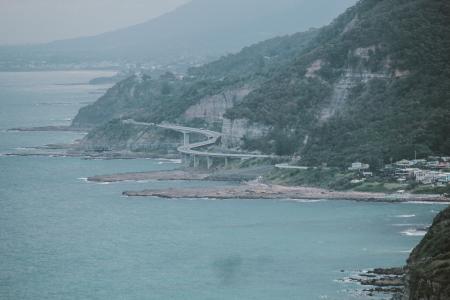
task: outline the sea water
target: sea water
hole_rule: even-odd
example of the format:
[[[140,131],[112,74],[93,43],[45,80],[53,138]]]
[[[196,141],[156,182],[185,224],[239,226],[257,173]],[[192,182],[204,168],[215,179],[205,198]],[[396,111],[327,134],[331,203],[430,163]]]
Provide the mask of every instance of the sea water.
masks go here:
[[[358,290],[362,288],[342,280],[355,272],[375,267],[401,266],[424,233],[421,229],[429,225],[436,214],[446,206],[435,204],[406,204],[362,203],[346,201],[216,200],[130,198],[121,196],[122,191],[171,187],[220,186],[226,183],[164,181],[130,182],[107,184],[87,183],[85,178],[93,175],[126,172],[173,169],[179,167],[177,163],[154,160],[90,160],[68,157],[8,156],[0,155],[0,299],[279,299],[366,299]],[[13,152],[19,148],[72,141],[83,136],[79,133],[57,132],[10,132],[7,128],[53,125],[68,125],[80,107],[94,101],[110,86],[93,86],[86,84],[92,78],[106,75],[102,72],[62,72],[0,73],[0,154]]]

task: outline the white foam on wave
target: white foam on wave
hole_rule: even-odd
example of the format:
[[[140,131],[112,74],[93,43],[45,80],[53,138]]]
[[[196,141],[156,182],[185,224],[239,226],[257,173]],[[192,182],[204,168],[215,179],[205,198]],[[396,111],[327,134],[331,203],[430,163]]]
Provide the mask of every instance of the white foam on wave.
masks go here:
[[[416,216],[415,214],[404,214],[402,215],[397,215],[394,217],[399,218],[412,218]]]
[[[425,236],[427,232],[428,231],[423,230],[413,229],[410,229],[400,232],[402,235],[409,236]]]
[[[400,253],[404,253],[409,254],[415,249],[411,249],[409,250],[403,250],[397,251]]]
[[[161,159],[157,159],[158,163],[159,164],[168,163],[181,164],[182,162],[182,160],[180,159],[171,159],[159,158]]]
[[[450,203],[450,202],[433,201],[406,201],[408,202],[403,202],[403,204],[417,204],[434,205],[449,205]]]
[[[329,200],[321,199],[282,199],[278,201],[282,201],[290,202],[305,203],[316,203],[325,202]]]
[[[88,182],[88,178],[86,177],[82,177],[80,178],[76,178],[79,180],[84,182]]]
[[[422,224],[406,223],[399,223],[397,224],[391,224],[392,226],[401,227],[427,227],[431,225],[427,224]]]

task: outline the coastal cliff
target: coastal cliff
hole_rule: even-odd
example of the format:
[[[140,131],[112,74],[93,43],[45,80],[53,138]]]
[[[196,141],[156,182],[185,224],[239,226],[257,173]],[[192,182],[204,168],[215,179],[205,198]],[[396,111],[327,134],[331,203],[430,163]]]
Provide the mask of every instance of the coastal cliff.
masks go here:
[[[410,256],[407,263],[405,281],[405,293],[401,299],[404,300],[441,300],[450,299],[450,207],[443,211],[435,218],[431,227],[425,237],[413,251]]]
[[[203,127],[224,132],[223,145],[228,147],[301,158],[301,164],[311,166],[325,165],[342,168],[358,160],[378,169],[388,162],[413,157],[444,156],[450,154],[450,78],[448,52],[450,44],[450,2],[442,0],[362,0],[334,20],[330,25],[302,33],[271,39],[243,49],[238,53],[225,56],[214,62],[190,69],[185,75],[167,73],[158,78],[137,74],[119,83],[95,103],[80,110],[73,123],[74,128],[96,127],[97,137],[107,135],[105,123],[127,118],[153,123],[169,122],[195,127]],[[120,143],[130,145],[130,136],[123,134]]]

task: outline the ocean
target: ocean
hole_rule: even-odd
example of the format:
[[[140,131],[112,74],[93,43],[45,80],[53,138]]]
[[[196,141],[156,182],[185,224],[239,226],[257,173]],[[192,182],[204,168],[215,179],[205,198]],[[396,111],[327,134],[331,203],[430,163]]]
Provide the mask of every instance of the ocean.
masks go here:
[[[26,156],[8,156],[4,155],[27,147],[69,142],[82,137],[81,133],[57,132],[28,132],[6,131],[10,128],[52,125],[68,125],[80,107],[96,100],[109,86],[93,86],[86,83],[91,79],[109,74],[97,71],[55,72],[0,72],[0,299],[267,299],[335,299],[367,299],[357,284],[346,282],[345,278],[359,271],[377,267],[401,266],[424,233],[421,229],[429,225],[436,214],[446,206],[438,204],[411,204],[363,203],[348,201],[233,200],[130,198],[121,196],[121,191],[169,187],[216,186],[228,183],[212,182],[152,181],[105,184],[88,183],[84,178],[94,175],[126,172],[175,169],[181,165],[171,161],[138,159],[132,160],[92,160],[68,157]]]

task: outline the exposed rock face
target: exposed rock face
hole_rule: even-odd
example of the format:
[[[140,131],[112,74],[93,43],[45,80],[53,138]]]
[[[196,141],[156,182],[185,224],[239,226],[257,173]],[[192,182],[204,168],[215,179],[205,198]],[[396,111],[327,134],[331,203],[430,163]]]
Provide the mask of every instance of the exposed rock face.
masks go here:
[[[219,122],[223,120],[223,116],[228,109],[232,107],[236,104],[242,101],[242,99],[250,93],[251,89],[247,87],[243,87],[241,88],[232,90],[228,90],[220,94],[215,95],[202,98],[198,103],[188,108],[184,114],[184,118],[188,120],[196,119],[197,118],[202,119],[209,123]]]
[[[223,132],[222,140],[222,144],[227,147],[231,148],[235,148],[240,146],[242,142],[242,138],[247,137],[252,139],[259,138],[265,135],[270,131],[270,127],[259,124],[249,122],[247,119],[238,119],[232,120],[228,119],[224,119],[223,121],[222,134]]]
[[[327,120],[333,116],[340,109],[345,106],[345,102],[349,96],[350,90],[359,84],[363,83],[367,83],[369,80],[377,78],[381,79],[390,78],[386,73],[373,73],[366,70],[361,70],[347,69],[343,74],[337,82],[333,86],[333,90],[332,94],[330,98],[327,102],[328,104],[323,109],[320,116],[320,121],[322,122]],[[371,47],[367,48],[359,48],[355,50],[358,56],[366,56]]]
[[[406,279],[406,290],[402,300],[441,300],[450,299],[450,207],[438,215],[435,219],[428,233],[414,250],[408,260]]]
[[[323,61],[319,59],[320,60],[315,60],[307,69],[307,73],[306,71],[305,77],[310,78],[312,78],[317,77],[316,72],[319,71],[324,63]]]

